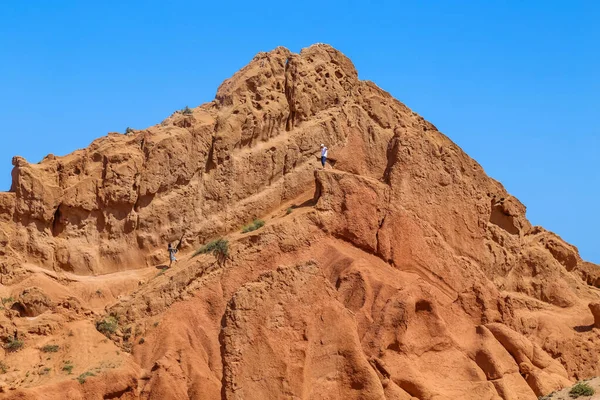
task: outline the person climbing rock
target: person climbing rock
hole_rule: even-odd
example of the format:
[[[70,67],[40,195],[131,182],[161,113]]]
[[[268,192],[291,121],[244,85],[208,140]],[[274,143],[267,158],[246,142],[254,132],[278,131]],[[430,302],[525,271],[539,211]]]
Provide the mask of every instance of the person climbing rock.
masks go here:
[[[168,245],[169,258],[170,258],[169,268],[170,268],[173,262],[177,262],[177,260],[175,256],[175,253],[177,253],[178,249],[173,247],[170,242]]]
[[[325,168],[328,152],[328,148],[323,144],[321,144],[321,163],[323,168]]]

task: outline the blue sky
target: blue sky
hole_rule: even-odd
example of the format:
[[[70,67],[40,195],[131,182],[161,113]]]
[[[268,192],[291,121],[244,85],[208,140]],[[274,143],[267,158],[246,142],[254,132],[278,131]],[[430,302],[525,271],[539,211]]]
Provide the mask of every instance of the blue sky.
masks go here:
[[[352,58],[362,79],[370,79],[438,127],[527,205],[530,221],[554,231],[578,247],[584,258],[600,263],[597,229],[600,224],[597,202],[600,192],[597,156],[600,148],[600,6],[596,1],[378,1],[356,1],[250,2],[104,1],[100,2],[32,0],[0,3],[0,126],[2,142],[0,149],[0,190],[10,189],[11,156],[18,154],[35,163],[48,153],[62,155],[88,145],[94,138],[127,127],[142,128],[159,122],[175,110],[212,100],[219,84],[248,62],[255,53],[282,45],[295,51],[317,42],[329,43]]]

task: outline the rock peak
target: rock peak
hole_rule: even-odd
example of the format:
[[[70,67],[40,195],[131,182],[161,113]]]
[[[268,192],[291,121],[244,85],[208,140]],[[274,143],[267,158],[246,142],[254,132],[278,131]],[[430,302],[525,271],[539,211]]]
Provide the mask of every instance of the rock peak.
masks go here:
[[[13,387],[14,398],[63,398],[65,391],[78,398],[197,398],[216,399],[311,398],[316,393],[334,393],[341,399],[535,399],[581,378],[600,374],[598,266],[582,261],[576,249],[552,233],[528,223],[525,207],[457,146],[432,125],[372,83],[359,80],[353,62],[331,46],[318,43],[295,54],[282,47],[260,53],[218,88],[214,101],[192,109],[178,110],[158,125],[122,134],[110,134],[64,157],[49,156],[37,165],[15,156],[11,192],[0,194],[0,288],[4,309],[0,316],[0,336],[9,350],[2,362],[11,369],[0,376],[0,391]],[[77,374],[97,373],[82,385],[69,378],[62,360],[72,360]],[[167,243],[175,244],[177,261],[168,269]],[[320,143],[330,149],[325,169],[320,162]],[[59,353],[55,359],[41,354],[46,350]],[[25,371],[39,371],[31,381]]]

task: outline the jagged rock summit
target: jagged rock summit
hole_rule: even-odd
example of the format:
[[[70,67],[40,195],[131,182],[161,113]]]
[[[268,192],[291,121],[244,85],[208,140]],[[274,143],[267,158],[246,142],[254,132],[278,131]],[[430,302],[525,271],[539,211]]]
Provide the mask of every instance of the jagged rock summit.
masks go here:
[[[295,54],[282,47],[259,55],[219,87],[214,101],[170,116],[156,127],[103,137],[65,157],[48,156],[37,165],[15,156],[11,191],[0,194],[1,335],[6,347],[0,362],[0,398],[21,399],[474,399],[534,399],[599,373],[600,330],[597,325],[600,278],[598,266],[582,261],[576,249],[556,235],[528,222],[523,205],[431,124],[371,82],[361,81],[351,61],[332,47],[318,43]],[[217,237],[228,241],[227,258],[195,250]],[[164,269],[167,243],[183,237],[178,261],[171,269]],[[327,143],[333,163],[322,169],[317,158],[320,143]],[[240,228],[255,219],[264,219],[265,226],[243,234]]]

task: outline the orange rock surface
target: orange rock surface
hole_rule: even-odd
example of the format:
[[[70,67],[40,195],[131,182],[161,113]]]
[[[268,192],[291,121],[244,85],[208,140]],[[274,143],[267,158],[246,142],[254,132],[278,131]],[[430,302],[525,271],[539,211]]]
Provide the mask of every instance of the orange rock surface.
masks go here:
[[[531,226],[522,204],[435,127],[371,82],[361,81],[350,59],[328,45],[316,44],[295,54],[283,48],[260,54],[219,87],[214,101],[187,112],[176,112],[157,126],[124,134],[112,133],[65,157],[48,156],[37,165],[15,156],[11,191],[0,194],[1,338],[6,346],[0,360],[0,399],[330,399],[447,400],[532,399],[571,385],[575,380],[600,375],[600,275],[596,265],[582,261],[576,248],[544,228]],[[228,258],[195,252],[202,245],[217,237],[228,240]],[[177,262],[168,270],[167,242],[176,243],[183,236]],[[321,142],[329,147],[330,162],[323,170],[318,159]],[[240,227],[258,218],[266,221],[262,228],[243,234]]]

